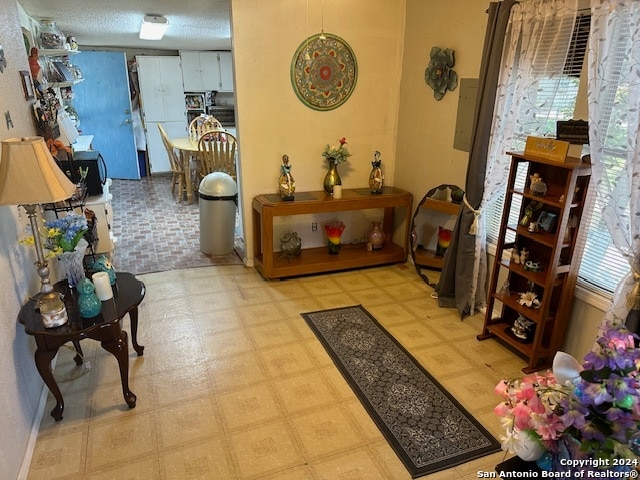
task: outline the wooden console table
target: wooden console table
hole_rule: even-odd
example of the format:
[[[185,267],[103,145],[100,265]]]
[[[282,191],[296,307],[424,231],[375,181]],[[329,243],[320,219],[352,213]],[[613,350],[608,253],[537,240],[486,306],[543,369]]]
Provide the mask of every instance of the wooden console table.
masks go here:
[[[403,262],[407,260],[412,197],[410,193],[394,187],[384,187],[382,194],[371,194],[368,188],[354,189],[344,189],[342,199],[334,199],[324,191],[296,192],[294,201],[284,201],[278,194],[268,194],[256,196],[253,200],[253,216],[254,260],[256,269],[267,279],[272,279],[379,265]],[[303,249],[299,256],[291,258],[281,258],[278,252],[274,252],[274,240],[273,223],[274,217],[372,209],[380,208],[384,210],[382,225],[386,237],[384,247],[376,251],[368,251],[365,245],[344,245],[338,255],[330,255],[326,246],[322,247]],[[404,230],[401,245],[392,242],[396,209],[403,213]]]

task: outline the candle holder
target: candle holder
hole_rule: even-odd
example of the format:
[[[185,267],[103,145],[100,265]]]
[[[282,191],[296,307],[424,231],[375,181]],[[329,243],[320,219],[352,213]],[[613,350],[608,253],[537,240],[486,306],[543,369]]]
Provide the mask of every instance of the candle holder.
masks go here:
[[[341,235],[345,228],[344,222],[340,221],[334,221],[324,225],[328,240],[328,249],[330,254],[338,254],[340,250],[341,246]]]

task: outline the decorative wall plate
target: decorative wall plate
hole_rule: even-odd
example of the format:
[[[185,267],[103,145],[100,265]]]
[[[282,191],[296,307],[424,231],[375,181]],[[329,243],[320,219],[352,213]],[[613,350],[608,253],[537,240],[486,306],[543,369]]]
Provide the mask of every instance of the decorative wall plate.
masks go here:
[[[355,87],[357,79],[357,65],[355,56],[349,45],[341,38],[331,34],[325,33],[311,36],[300,45],[294,55],[291,66],[291,79],[294,91],[300,100],[310,108],[323,111],[335,109],[341,105],[349,98]]]

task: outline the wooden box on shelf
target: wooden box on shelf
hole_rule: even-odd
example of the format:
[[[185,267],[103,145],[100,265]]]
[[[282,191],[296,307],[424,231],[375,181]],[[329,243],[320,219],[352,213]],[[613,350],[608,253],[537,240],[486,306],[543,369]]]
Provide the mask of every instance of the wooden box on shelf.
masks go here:
[[[584,211],[591,172],[591,166],[571,157],[562,162],[521,153],[509,153],[512,158],[494,264],[488,291],[488,301],[482,334],[478,335],[478,339],[498,338],[523,355],[529,363],[522,371],[529,373],[550,367],[556,352],[561,349],[564,340],[584,242],[579,233],[582,226],[580,220]],[[539,178],[545,182],[546,191],[542,196],[531,188],[532,180]],[[511,209],[519,211],[517,223],[509,223]],[[526,179],[525,189],[516,187],[524,174]],[[545,221],[544,217],[552,218],[553,222],[540,228],[540,221]],[[528,332],[524,335],[520,328],[523,322],[528,325]],[[527,292],[535,293],[536,298],[523,298]],[[500,312],[495,317],[494,310]]]
[[[343,189],[342,199],[335,199],[323,191],[303,192],[295,192],[295,201],[285,201],[277,194],[258,195],[253,200],[254,261],[256,269],[267,279],[273,279],[401,262],[406,261],[408,254],[408,244],[412,198],[410,193],[394,187],[384,187],[382,194],[371,194],[368,188],[356,189]],[[326,246],[315,248],[303,248],[299,256],[291,258],[282,258],[278,252],[274,252],[274,218],[287,216],[373,209],[383,209],[382,227],[385,233],[385,245],[381,250],[368,251],[366,247],[345,245],[338,255],[330,255]],[[404,222],[404,227],[401,244],[392,242],[395,222]],[[403,216],[396,218],[396,212]]]

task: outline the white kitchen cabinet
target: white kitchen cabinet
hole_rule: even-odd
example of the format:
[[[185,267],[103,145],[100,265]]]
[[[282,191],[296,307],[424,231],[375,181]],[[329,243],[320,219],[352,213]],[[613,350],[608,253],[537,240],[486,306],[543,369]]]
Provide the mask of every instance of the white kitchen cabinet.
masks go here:
[[[161,122],[170,138],[187,135],[186,131],[187,118],[182,80],[182,72],[180,66],[180,57],[174,56],[138,56],[137,59],[141,101],[147,144],[147,153],[152,174],[171,171],[169,160],[159,135],[157,124]]]
[[[180,64],[180,58],[176,56],[137,56],[138,74],[143,113],[145,122],[186,121],[186,115],[183,92],[182,75]]]
[[[219,51],[218,54],[218,58],[220,65],[220,87],[219,91],[227,91],[231,92],[234,91],[233,64],[232,57],[232,53],[229,51]]]
[[[182,65],[184,92],[215,91],[233,91],[233,79],[232,56],[230,51],[181,51],[180,54]]]

